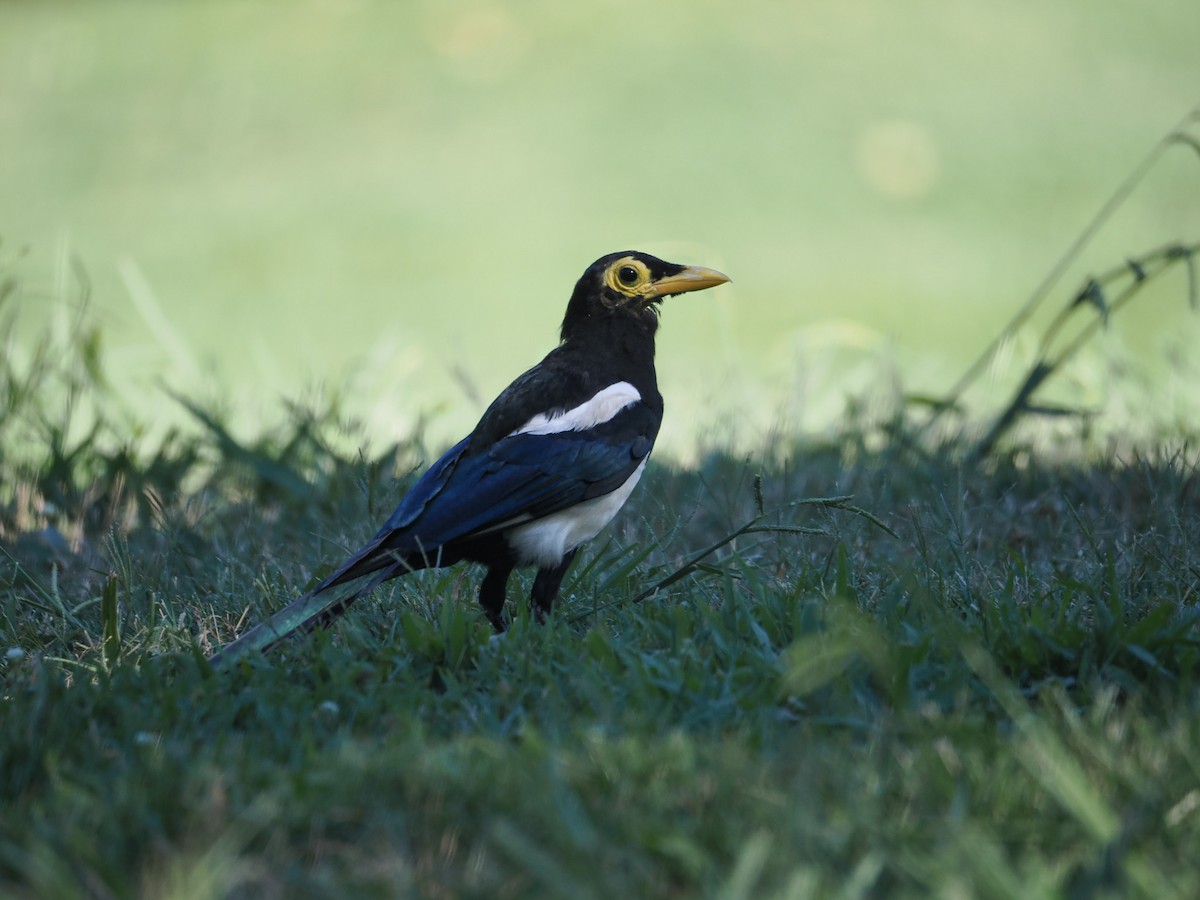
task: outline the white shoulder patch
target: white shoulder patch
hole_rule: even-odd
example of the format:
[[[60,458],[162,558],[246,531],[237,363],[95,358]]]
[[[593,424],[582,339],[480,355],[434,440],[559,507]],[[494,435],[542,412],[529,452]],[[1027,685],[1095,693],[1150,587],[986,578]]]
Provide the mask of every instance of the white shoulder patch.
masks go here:
[[[571,409],[549,416],[543,413],[534,416],[511,434],[530,434],[539,435],[586,430],[609,421],[621,411],[642,399],[638,390],[630,383],[622,381],[608,386],[583,403]]]

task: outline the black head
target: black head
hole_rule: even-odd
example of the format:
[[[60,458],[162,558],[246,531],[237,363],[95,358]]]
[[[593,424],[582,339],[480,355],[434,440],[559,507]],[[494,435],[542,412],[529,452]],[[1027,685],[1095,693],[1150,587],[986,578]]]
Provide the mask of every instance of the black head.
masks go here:
[[[634,251],[623,251],[605,255],[589,266],[577,283],[568,306],[562,329],[562,339],[566,340],[580,328],[607,320],[626,320],[653,331],[657,323],[656,305],[668,296],[712,287],[730,281],[728,277],[713,269],[671,263],[645,253]]]

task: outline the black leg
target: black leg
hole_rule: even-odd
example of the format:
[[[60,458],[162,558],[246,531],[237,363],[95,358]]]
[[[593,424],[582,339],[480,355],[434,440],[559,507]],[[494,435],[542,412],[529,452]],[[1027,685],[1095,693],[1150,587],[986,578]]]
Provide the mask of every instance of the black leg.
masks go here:
[[[557,566],[550,568],[543,568],[538,571],[531,592],[531,605],[539,620],[544,620],[551,610],[558,595],[561,584],[578,550],[574,549],[566,554]]]
[[[501,632],[506,631],[506,624],[504,620],[503,613],[506,598],[506,585],[513,568],[512,564],[505,562],[500,562],[489,567],[481,585],[479,593],[479,601],[486,615],[496,631]]]

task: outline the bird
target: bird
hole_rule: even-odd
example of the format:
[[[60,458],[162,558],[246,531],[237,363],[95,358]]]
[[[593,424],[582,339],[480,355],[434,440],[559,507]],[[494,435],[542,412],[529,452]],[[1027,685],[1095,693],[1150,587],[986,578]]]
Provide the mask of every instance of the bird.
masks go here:
[[[537,364],[516,378],[488,407],[471,433],[449,449],[417,480],[373,538],[310,591],[243,634],[209,659],[215,668],[226,667],[256,652],[267,652],[290,635],[328,625],[356,600],[390,579],[422,569],[470,561],[486,567],[478,592],[479,605],[497,633],[505,630],[506,587],[514,568],[537,567],[530,595],[532,612],[541,620],[550,613],[575,554],[613,519],[642,477],[665,411],[655,371],[655,340],[661,304],[667,297],[706,289],[731,281],[716,269],[672,263],[640,251],[623,251],[604,255],[586,268],[571,294],[560,329],[559,343]]]

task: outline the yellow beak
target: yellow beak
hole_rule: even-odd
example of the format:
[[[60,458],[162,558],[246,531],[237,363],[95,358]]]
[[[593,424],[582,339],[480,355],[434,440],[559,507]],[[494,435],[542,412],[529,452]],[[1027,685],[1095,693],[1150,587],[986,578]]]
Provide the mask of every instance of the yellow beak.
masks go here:
[[[729,277],[719,271],[705,267],[695,266],[686,268],[674,275],[666,277],[650,285],[648,297],[655,298],[706,289],[732,281]]]

